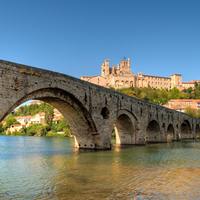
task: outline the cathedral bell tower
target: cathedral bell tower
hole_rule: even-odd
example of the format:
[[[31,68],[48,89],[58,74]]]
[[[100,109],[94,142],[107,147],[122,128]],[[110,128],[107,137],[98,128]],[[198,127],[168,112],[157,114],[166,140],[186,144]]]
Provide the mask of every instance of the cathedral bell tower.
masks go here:
[[[105,63],[104,62],[101,66],[101,76],[103,77],[107,77],[109,74],[109,61],[111,60],[107,59],[106,58]]]

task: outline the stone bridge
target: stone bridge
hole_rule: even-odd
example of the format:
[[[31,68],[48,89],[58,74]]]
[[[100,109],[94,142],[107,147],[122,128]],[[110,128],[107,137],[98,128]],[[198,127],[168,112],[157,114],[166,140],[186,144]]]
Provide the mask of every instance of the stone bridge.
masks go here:
[[[169,142],[174,140],[191,139],[195,138],[200,135],[200,120],[189,115],[171,110],[145,101],[134,98],[100,86],[92,84],[70,76],[50,71],[11,62],[0,60],[0,121],[2,121],[10,112],[23,103],[29,100],[41,100],[52,105],[60,111],[66,119],[75,137],[74,147],[93,149],[111,149],[111,134],[115,126],[116,138],[116,144],[136,144],[143,145],[150,142]]]

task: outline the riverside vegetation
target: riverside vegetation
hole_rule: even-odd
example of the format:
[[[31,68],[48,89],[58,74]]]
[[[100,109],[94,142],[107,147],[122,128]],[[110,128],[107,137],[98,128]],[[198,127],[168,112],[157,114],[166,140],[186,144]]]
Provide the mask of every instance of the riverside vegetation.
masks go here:
[[[45,124],[47,125],[37,124],[32,124],[28,127],[24,127],[18,131],[12,132],[8,131],[7,135],[12,135],[33,136],[52,136],[67,137],[71,136],[71,132],[69,124],[67,122],[64,117],[61,119],[60,123],[57,123],[53,122],[54,111],[53,113],[53,111],[54,107],[47,103],[43,102],[42,101],[40,105],[36,104],[31,105],[27,106],[27,105],[19,107],[17,111],[10,113],[5,119],[6,125],[5,123],[4,127],[2,123],[0,123],[0,135],[6,135],[6,129],[11,127],[11,125],[16,124],[20,124],[16,119],[17,116],[32,116],[36,114],[41,112],[45,112]],[[62,134],[58,134],[58,132],[62,132]]]

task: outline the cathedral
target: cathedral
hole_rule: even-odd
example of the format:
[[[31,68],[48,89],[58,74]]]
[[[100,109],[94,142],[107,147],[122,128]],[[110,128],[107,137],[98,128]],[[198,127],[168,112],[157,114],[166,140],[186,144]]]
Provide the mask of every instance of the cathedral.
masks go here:
[[[109,62],[111,61],[107,58],[104,63],[101,66],[101,76],[99,75],[91,77],[92,76],[82,76],[81,79],[101,86],[108,87],[112,87],[116,89],[131,87],[149,87],[163,89],[170,89],[174,87],[181,89],[182,85],[182,75],[180,74],[174,74],[169,77],[156,76],[150,75],[145,75],[140,72],[137,74],[132,73],[131,70],[130,62],[130,58],[127,59],[129,60],[123,60],[115,66],[114,67],[114,63],[111,68]]]

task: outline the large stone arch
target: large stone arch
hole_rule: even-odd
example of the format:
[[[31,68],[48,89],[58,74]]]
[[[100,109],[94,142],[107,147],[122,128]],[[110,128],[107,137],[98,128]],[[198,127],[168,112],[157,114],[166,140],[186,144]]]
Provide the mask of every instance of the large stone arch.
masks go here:
[[[175,133],[174,128],[172,124],[169,124],[167,130],[167,141],[170,142],[174,140],[175,140]]]
[[[138,122],[137,118],[131,113],[129,111],[123,110],[119,110],[118,113],[117,118],[115,118],[114,125],[116,137],[116,144],[120,145],[121,144],[135,144],[136,142],[136,134]]]
[[[161,142],[161,132],[159,124],[156,120],[151,120],[153,121],[150,121],[146,129],[145,138],[145,142],[149,143],[152,142]]]
[[[200,136],[200,128],[199,124],[197,124],[195,130],[195,138],[198,138],[199,140]]]
[[[29,100],[35,100],[33,99],[41,100],[48,103],[52,105],[60,111],[66,119],[69,124],[73,134],[75,137],[75,147],[82,148],[92,148],[90,149],[98,148],[94,136],[97,131],[96,128],[95,124],[90,114],[83,104],[72,94],[68,92],[58,88],[45,88],[37,90],[36,90],[27,94],[26,94],[12,104],[9,104],[5,105],[7,111],[1,116],[0,120],[2,121],[10,112],[23,103]]]
[[[182,139],[188,139],[193,138],[191,132],[192,134],[192,131],[190,123],[188,120],[184,120],[181,125],[180,128],[179,138]]]

